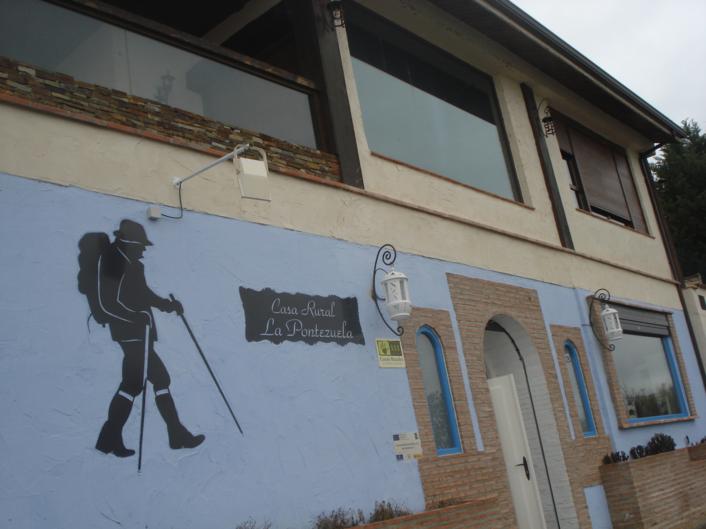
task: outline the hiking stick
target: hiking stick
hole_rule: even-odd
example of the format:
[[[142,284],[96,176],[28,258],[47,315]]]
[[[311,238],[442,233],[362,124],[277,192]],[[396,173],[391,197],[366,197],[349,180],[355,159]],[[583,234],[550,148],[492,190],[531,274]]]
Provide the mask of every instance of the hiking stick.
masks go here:
[[[147,382],[148,378],[148,361],[150,345],[150,331],[151,327],[149,323],[145,327],[144,354],[143,376],[142,397],[142,404],[140,424],[139,449],[138,458],[138,474],[141,470],[142,458],[142,453],[144,430],[146,403]]]
[[[201,357],[206,366],[208,371],[211,376],[231,415],[234,421],[236,426],[242,435],[245,435],[230,405],[205,356],[192,331],[183,313],[179,314]],[[170,297],[173,302],[176,302],[176,299],[172,293]]]

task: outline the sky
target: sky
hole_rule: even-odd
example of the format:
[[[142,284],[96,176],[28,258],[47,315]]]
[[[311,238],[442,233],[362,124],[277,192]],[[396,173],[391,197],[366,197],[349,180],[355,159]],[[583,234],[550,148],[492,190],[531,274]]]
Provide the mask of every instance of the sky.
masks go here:
[[[512,0],[515,4],[677,124],[688,118],[696,120],[703,131],[706,130],[706,0],[667,0],[662,2],[646,0]]]

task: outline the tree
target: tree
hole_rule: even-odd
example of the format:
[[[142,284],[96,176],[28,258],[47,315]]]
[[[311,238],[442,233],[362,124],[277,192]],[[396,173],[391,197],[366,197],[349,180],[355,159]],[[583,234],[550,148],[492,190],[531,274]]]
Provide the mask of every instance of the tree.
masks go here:
[[[687,137],[665,146],[656,161],[652,166],[658,198],[674,241],[677,253],[685,276],[699,273],[706,281],[706,135],[702,133],[697,123],[692,120],[686,120],[682,122]]]

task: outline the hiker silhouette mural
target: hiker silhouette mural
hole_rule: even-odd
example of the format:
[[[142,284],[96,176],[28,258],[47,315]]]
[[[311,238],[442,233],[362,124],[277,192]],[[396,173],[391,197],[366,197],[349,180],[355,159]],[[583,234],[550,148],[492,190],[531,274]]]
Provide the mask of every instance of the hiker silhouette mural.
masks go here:
[[[148,287],[141,259],[147,246],[152,246],[142,225],[130,220],[122,220],[112,243],[106,233],[87,233],[79,240],[79,262],[78,289],[87,299],[92,316],[96,322],[109,327],[112,340],[118,343],[123,352],[122,379],[109,405],[107,418],[100,431],[95,447],[102,452],[120,457],[128,457],[135,454],[135,450],[125,447],[122,430],[131,413],[134,399],[142,393],[140,448],[143,434],[147,380],[152,384],[156,405],[167,427],[170,448],[175,449],[198,447],[206,439],[203,434],[193,435],[180,421],[170,389],[170,375],[154,347],[158,337],[152,309],[156,308],[162,312],[175,313],[183,319],[183,306],[173,296],[169,299],[160,297]]]

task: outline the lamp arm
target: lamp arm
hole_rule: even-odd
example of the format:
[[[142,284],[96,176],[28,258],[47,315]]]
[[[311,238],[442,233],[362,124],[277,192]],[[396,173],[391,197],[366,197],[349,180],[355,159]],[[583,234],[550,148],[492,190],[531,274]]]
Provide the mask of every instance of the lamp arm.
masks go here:
[[[606,344],[595,330],[593,318],[593,307],[597,299],[603,304],[609,302],[611,298],[610,293],[605,289],[599,289],[591,296],[591,303],[589,307],[589,323],[594,335],[601,346],[610,351],[615,351],[615,344],[609,342]]]
[[[375,303],[378,312],[383,322],[395,335],[400,336],[404,333],[404,329],[399,325],[396,330],[387,322],[380,308],[379,301],[385,301],[385,298],[378,296],[376,289],[376,276],[378,271],[386,271],[377,265],[382,252],[382,263],[388,266],[394,264],[396,257],[396,249],[390,244],[385,244],[378,249],[374,265],[371,289],[371,296]]]
[[[251,144],[239,144],[233,151],[210,163],[188,176],[174,179],[173,183],[175,187],[179,188],[183,183],[221,163],[235,158],[239,155],[248,150],[253,149],[260,151],[264,158],[266,164],[266,156],[261,148],[254,148],[249,145]]]

